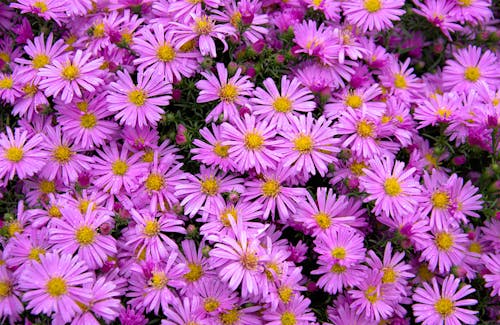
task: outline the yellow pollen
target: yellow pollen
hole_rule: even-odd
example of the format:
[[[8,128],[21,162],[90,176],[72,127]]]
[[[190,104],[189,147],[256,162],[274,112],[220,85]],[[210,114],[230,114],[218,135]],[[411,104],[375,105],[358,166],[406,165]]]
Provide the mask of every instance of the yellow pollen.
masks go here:
[[[494,98],[492,101],[493,106],[497,106],[500,102],[500,99],[498,98]]]
[[[38,247],[33,247],[30,251],[28,257],[30,260],[34,260],[38,262],[40,262],[40,255],[45,255],[46,251],[45,249]]]
[[[242,16],[240,12],[239,11],[235,11],[231,17],[230,20],[231,25],[236,28],[240,28],[239,27],[241,23],[241,20]]]
[[[347,106],[349,106],[356,109],[362,106],[363,102],[362,98],[360,96],[352,94],[351,94],[349,95],[348,95],[345,102]]]
[[[313,0],[312,3],[315,7],[319,7],[321,4],[323,0]]]
[[[56,189],[54,181],[42,180],[39,185],[40,192],[41,192],[44,194],[54,193]]]
[[[62,164],[68,163],[73,154],[69,147],[61,145],[56,147],[56,148],[53,152],[53,158],[58,162]]]
[[[450,117],[452,113],[451,110],[445,107],[441,107],[436,111],[436,115],[437,115],[442,118],[448,118]]]
[[[12,294],[12,287],[10,282],[4,281],[0,281],[0,299],[1,301],[3,297],[4,298]]]
[[[363,121],[358,122],[356,127],[356,131],[359,136],[364,138],[373,136],[374,129],[373,124],[365,120],[361,120]]]
[[[330,271],[333,273],[340,274],[345,272],[347,268],[346,267],[341,265],[337,263],[335,263],[332,267]]]
[[[262,186],[262,191],[264,196],[271,197],[275,197],[280,193],[281,187],[280,183],[278,181],[271,179],[272,180],[267,180]]]
[[[457,0],[457,2],[458,2],[460,6],[464,7],[468,7],[472,5],[471,4],[475,1],[473,0]]]
[[[50,207],[48,211],[48,215],[53,218],[61,218],[62,216],[62,214],[60,210],[57,206],[54,205]]]
[[[159,46],[156,53],[158,59],[164,62],[170,62],[176,57],[176,53],[173,47],[167,44],[166,44]]]
[[[39,9],[40,13],[45,13],[48,9],[48,8],[45,2],[41,1],[37,1],[32,4],[32,7]]]
[[[346,256],[346,252],[345,248],[341,247],[335,247],[331,252],[332,257],[336,258],[337,259],[344,259]]]
[[[38,87],[34,84],[30,83],[27,83],[23,86],[22,90],[27,98],[30,98],[34,96],[38,91]]]
[[[381,8],[381,4],[380,0],[365,0],[364,3],[364,7],[369,13],[373,13],[379,11]]]
[[[150,221],[147,221],[143,230],[144,235],[151,237],[157,236],[160,232],[160,226],[157,220],[152,221],[148,220]]]
[[[65,79],[70,81],[74,80],[78,77],[79,73],[79,68],[71,64],[69,64],[64,68],[63,69],[61,73],[61,76]]]
[[[22,160],[24,153],[22,148],[14,147],[9,147],[5,152],[5,158],[10,161],[14,162],[18,162]]]
[[[91,129],[95,127],[97,123],[97,116],[92,113],[86,113],[81,116],[81,120],[80,124],[83,128],[87,129]]]
[[[323,212],[320,212],[314,216],[314,220],[315,219],[317,224],[320,228],[324,230],[329,228],[331,225],[331,220],[328,214],[327,214]]]
[[[227,84],[223,86],[220,89],[218,94],[221,100],[227,102],[234,102],[238,95],[238,88],[235,86],[231,84]]]
[[[104,36],[105,32],[105,27],[104,23],[100,23],[95,25],[94,26],[93,31],[92,33],[93,37],[97,38],[101,38]]]
[[[121,32],[121,39],[120,41],[126,45],[132,44],[133,39],[133,35],[131,33],[127,32],[123,32],[122,34]]]
[[[217,299],[213,298],[206,298],[204,301],[204,310],[208,313],[210,313],[214,311],[220,306],[220,303]]]
[[[49,56],[43,53],[33,56],[32,63],[33,68],[38,69],[39,69],[49,64],[50,60]]]
[[[235,308],[220,314],[220,321],[221,321],[223,325],[232,325],[237,324],[240,318],[240,314],[238,310]]]
[[[454,308],[454,304],[453,303],[450,299],[446,298],[440,298],[434,305],[435,310],[440,314],[443,319],[447,318],[449,316],[453,313]]]
[[[280,275],[282,271],[281,270],[277,264],[273,262],[271,262],[266,264],[266,268],[265,273],[268,279],[271,281],[274,277],[274,274]],[[275,273],[271,272],[271,270]]]
[[[353,162],[350,167],[350,171],[355,175],[358,176],[362,176],[365,174],[363,170],[363,169],[368,167],[367,166],[364,162]]]
[[[398,73],[394,75],[394,86],[399,89],[406,89],[407,87],[407,83],[404,76],[401,74]]]
[[[82,214],[85,214],[90,206],[92,212],[93,211],[94,211],[96,207],[96,204],[88,200],[82,199],[79,203],[79,209]]]
[[[162,289],[167,286],[168,282],[168,278],[166,276],[163,272],[153,272],[153,275],[150,280],[151,286],[152,286],[156,289]]]
[[[147,99],[147,95],[145,91],[140,89],[135,89],[137,90],[133,90],[128,93],[128,98],[131,103],[139,107],[142,107],[145,103]]]
[[[157,191],[161,190],[164,186],[164,180],[163,176],[157,173],[151,173],[146,180],[145,185],[146,189],[150,191]]]
[[[472,242],[469,247],[469,251],[475,253],[481,254],[482,253],[482,249],[481,245],[477,242]]]
[[[213,24],[208,17],[204,15],[200,18],[195,19],[194,31],[199,35],[206,35],[210,34],[213,28]]]
[[[9,54],[5,52],[0,52],[0,59],[6,63],[10,63],[11,61]]]
[[[281,97],[276,98],[273,103],[272,105],[273,107],[277,112],[286,113],[292,110],[292,101],[286,97],[279,96]]]
[[[436,168],[439,164],[438,159],[434,156],[431,154],[426,154],[425,156],[426,160],[430,163],[432,167]]]
[[[92,244],[94,242],[96,233],[93,229],[87,226],[83,226],[78,229],[77,230],[75,234],[75,239],[80,245],[84,246]]]
[[[258,150],[262,147],[264,143],[264,139],[259,133],[255,132],[248,132],[245,136],[244,141],[246,148],[250,150]]]
[[[18,233],[22,233],[24,229],[23,228],[21,224],[19,222],[15,221],[16,222],[9,223],[7,227],[7,230],[9,237],[13,237]]]
[[[454,242],[453,238],[450,234],[445,232],[442,232],[437,234],[435,238],[435,242],[439,250],[443,251],[447,251],[453,246]]]
[[[382,269],[383,272],[382,283],[393,283],[396,281],[397,277],[397,275],[394,269],[390,267],[386,267]]]
[[[187,281],[192,282],[194,282],[198,280],[202,277],[203,273],[203,269],[201,265],[200,264],[192,263],[188,263],[189,272],[184,275],[184,277]]]
[[[77,35],[70,35],[65,41],[65,43],[69,46],[66,49],[66,51],[70,51],[74,50],[73,44],[79,39],[75,36]]]
[[[465,79],[466,79],[472,82],[476,82],[481,76],[481,75],[480,71],[478,67],[471,66],[466,68],[464,74]]]
[[[0,79],[0,89],[12,89],[14,82],[13,84],[13,80],[11,76],[7,76],[2,79]]]
[[[143,161],[149,163],[153,162],[154,158],[154,151],[152,150],[146,149],[144,155],[142,158]]]
[[[112,170],[113,174],[119,176],[123,176],[128,170],[128,166],[126,162],[119,159],[112,164]]]
[[[186,53],[184,52],[189,52],[194,50],[196,47],[196,40],[194,39],[191,40],[186,42],[180,47],[180,51]]]
[[[85,101],[80,101],[82,102],[77,102],[76,105],[78,109],[82,112],[87,112],[88,108],[88,103]]]
[[[214,177],[210,177],[205,180],[201,182],[201,189],[202,193],[206,194],[210,196],[213,196],[217,194],[219,189],[219,186],[216,179]]]
[[[441,209],[447,209],[448,207],[450,202],[448,193],[444,191],[437,191],[432,194],[431,201],[434,208]]]
[[[287,311],[283,313],[281,317],[281,324],[284,325],[296,325],[297,322],[295,314],[291,312]]]
[[[378,300],[378,296],[376,291],[376,287],[372,285],[371,285],[366,289],[365,294],[365,296],[369,302],[373,304],[374,303]]]
[[[392,119],[392,117],[390,116],[384,115],[383,117],[382,115],[381,121],[384,125],[385,124],[391,121]]]
[[[296,138],[293,140],[294,144],[294,150],[298,151],[302,154],[306,154],[311,152],[313,148],[314,144],[313,140],[310,136],[301,134]]]
[[[220,142],[216,142],[214,146],[213,151],[216,155],[222,158],[224,158],[228,157],[228,153],[229,147],[228,145],[222,145]]]
[[[397,179],[393,177],[389,177],[391,178],[387,178],[384,184],[384,190],[386,194],[393,197],[398,195],[401,194],[402,190],[400,185]]]
[[[425,264],[421,264],[418,269],[418,274],[421,279],[427,282],[431,281],[432,277],[433,279],[434,274],[428,269],[427,264],[423,263]]]
[[[291,299],[293,292],[293,290],[289,287],[285,286],[278,289],[278,292],[280,300],[285,303],[289,303]]]
[[[231,215],[233,217],[234,221],[237,221],[237,210],[233,207],[229,207],[231,208],[226,208],[222,213],[220,217],[221,223],[226,227],[230,227],[231,225],[229,219],[229,215]]]
[[[50,296],[55,297],[59,297],[67,293],[67,284],[65,280],[61,277],[53,277],[47,282],[46,287],[47,292]]]
[[[248,270],[254,270],[257,268],[258,262],[258,257],[256,253],[254,252],[245,252],[241,257],[241,263],[244,268]]]

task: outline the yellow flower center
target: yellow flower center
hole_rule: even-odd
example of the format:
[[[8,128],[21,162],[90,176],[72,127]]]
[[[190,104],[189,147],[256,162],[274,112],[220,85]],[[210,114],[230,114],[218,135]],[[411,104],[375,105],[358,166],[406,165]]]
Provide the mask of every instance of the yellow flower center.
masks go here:
[[[465,79],[466,79],[472,82],[476,82],[481,76],[480,71],[478,67],[471,66],[466,68],[464,74]]]
[[[229,147],[228,145],[221,145],[221,143],[220,142],[216,142],[215,147],[214,145],[213,151],[216,155],[222,158],[224,158],[228,157],[228,153]]]
[[[222,86],[219,91],[219,96],[222,101],[231,102],[233,102],[237,97],[239,93],[238,92],[238,88],[235,86],[231,84],[227,84],[223,86]]]
[[[400,185],[397,179],[393,177],[389,177],[391,178],[387,178],[384,184],[384,190],[386,194],[393,197],[398,195],[401,194],[402,190]]]
[[[65,163],[69,162],[70,158],[72,157],[73,153],[71,150],[68,146],[60,145],[61,146],[57,146],[53,152],[53,158],[58,162],[61,164],[65,164]]]
[[[149,163],[153,162],[154,158],[154,151],[149,149],[146,149],[142,158],[143,161]]]
[[[2,79],[0,79],[0,89],[12,89],[13,85],[13,80],[11,76],[7,76]]]
[[[83,128],[87,129],[91,129],[96,126],[97,122],[97,116],[92,113],[86,113],[81,116],[81,120],[80,124]]]
[[[442,232],[437,234],[435,238],[435,242],[439,250],[446,251],[447,251],[453,246],[454,242],[453,238],[450,234],[445,232]]]
[[[245,136],[244,141],[246,148],[250,150],[258,150],[263,146],[264,140],[264,139],[259,133],[255,132],[248,132]]]
[[[157,52],[156,54],[158,59],[164,62],[171,62],[176,57],[176,53],[173,47],[167,44],[165,44],[158,47]]]
[[[221,223],[226,227],[230,227],[229,215],[231,215],[233,217],[234,221],[237,221],[237,210],[233,207],[229,207],[231,208],[226,208],[222,213],[220,217]]]
[[[296,138],[293,140],[294,144],[294,150],[298,151],[302,154],[306,154],[311,152],[313,148],[314,144],[313,140],[310,136],[301,134]]]
[[[74,80],[78,77],[79,73],[79,68],[71,64],[69,64],[64,68],[63,69],[61,73],[61,76],[65,79],[70,81]]]
[[[450,299],[446,298],[439,298],[434,305],[435,310],[440,314],[443,319],[449,316],[453,313],[454,308],[454,304],[453,303]]]
[[[146,221],[145,228],[144,226],[143,232],[146,236],[151,237],[157,236],[160,232],[160,226],[157,220],[152,221],[148,220],[150,221]]]
[[[231,25],[236,28],[240,28],[239,27],[241,23],[241,20],[242,16],[240,12],[239,11],[235,11],[231,17],[230,20]]]
[[[447,209],[450,203],[450,198],[447,192],[443,191],[437,191],[432,194],[431,201],[434,208],[439,209]]]
[[[423,263],[425,264],[421,264],[418,269],[418,274],[421,279],[427,282],[431,281],[432,277],[433,279],[434,274],[428,269],[427,264]]]
[[[60,210],[57,206],[54,205],[50,207],[48,211],[48,215],[53,218],[61,218],[62,216],[62,214]]]
[[[285,286],[278,289],[278,293],[281,301],[285,303],[289,303],[291,299],[293,291],[290,287]]]
[[[458,2],[460,6],[464,7],[468,7],[472,5],[471,4],[475,1],[473,0],[457,0],[457,2]]]
[[[40,13],[45,13],[48,9],[48,8],[45,2],[41,1],[35,1],[32,5],[32,7],[39,9]]]
[[[281,187],[280,183],[278,181],[274,180],[270,179],[272,180],[267,180],[267,181],[263,183],[262,188],[263,195],[269,197],[275,197],[279,194]]]
[[[45,249],[38,247],[33,247],[30,251],[28,255],[28,257],[30,260],[34,260],[38,262],[40,262],[40,255],[45,255],[46,251]]]
[[[314,220],[315,219],[317,224],[320,228],[324,230],[329,228],[331,225],[331,220],[328,214],[327,214],[323,212],[320,212],[314,216]]]
[[[232,325],[237,324],[238,320],[240,319],[240,315],[239,311],[235,308],[220,314],[220,321],[221,321],[223,325]]]
[[[112,164],[112,170],[113,174],[119,176],[123,176],[128,170],[128,166],[126,162],[119,159]]]
[[[196,40],[194,39],[191,40],[186,42],[182,45],[181,44],[180,51],[183,52],[188,52],[193,51],[196,47]]]
[[[201,18],[197,18],[195,21],[194,30],[198,35],[207,35],[211,32],[213,28],[213,24],[207,16],[202,16]]]
[[[403,89],[407,88],[407,83],[404,76],[401,74],[398,73],[394,75],[394,83],[395,87],[399,89]]]
[[[145,91],[140,89],[135,89],[137,90],[133,90],[128,93],[128,98],[131,103],[139,107],[142,107],[145,103],[147,99],[147,95]]]
[[[34,84],[30,83],[27,83],[23,86],[22,90],[27,98],[30,98],[34,96],[38,91],[38,87]]]
[[[374,303],[378,300],[378,296],[376,291],[376,287],[372,285],[369,285],[365,292],[365,296],[369,302],[373,304]]]
[[[122,43],[127,45],[132,44],[133,39],[133,35],[129,32],[125,32],[121,33],[121,40],[120,40]]]
[[[152,286],[156,289],[161,289],[167,286],[168,280],[168,279],[164,273],[162,272],[153,272],[153,275],[150,280],[151,286]]]
[[[450,117],[452,113],[451,110],[445,107],[441,107],[436,111],[436,115],[440,116],[442,118],[448,118]]]
[[[349,95],[348,95],[345,102],[347,106],[349,106],[356,109],[362,106],[363,102],[362,98],[360,96],[352,94],[351,94]]]
[[[55,184],[53,181],[43,180],[42,180],[39,185],[40,192],[44,193],[42,194],[47,194],[55,192]]]
[[[93,37],[97,38],[101,38],[104,36],[105,32],[105,27],[104,23],[100,22],[102,23],[95,24],[92,33]]]
[[[47,292],[50,296],[55,297],[59,297],[67,293],[67,284],[65,280],[61,277],[53,277],[47,282],[46,287]]]
[[[43,53],[33,56],[32,63],[33,68],[38,69],[39,69],[49,64],[50,60],[49,56]]]
[[[379,0],[365,0],[364,3],[364,7],[369,13],[373,13],[379,11],[381,8],[381,1]]]
[[[78,229],[77,230],[75,234],[75,240],[81,245],[86,246],[84,245],[89,245],[93,243],[95,239],[95,234],[96,236],[95,230],[87,226],[83,226]]]
[[[390,267],[386,267],[382,269],[383,272],[382,283],[393,283],[396,281],[397,277],[397,275],[394,269]]]
[[[10,282],[4,281],[0,281],[0,298],[4,298],[12,294],[12,287]]]
[[[368,167],[367,166],[364,162],[353,162],[350,167],[350,171],[355,175],[357,176],[361,176],[365,174],[363,170],[363,169]]]
[[[157,173],[151,173],[146,180],[145,185],[146,189],[150,191],[157,191],[161,190],[164,186],[164,180],[163,176]]]
[[[14,162],[18,162],[21,160],[22,160],[24,154],[22,148],[14,147],[9,147],[5,152],[5,158],[10,161]]]
[[[267,277],[270,281],[274,278],[274,275],[280,275],[282,271],[281,270],[277,263],[271,262],[269,263],[267,263],[266,266],[265,273]],[[271,271],[271,270],[275,272],[274,273],[272,272]]]
[[[188,263],[189,272],[188,273],[184,275],[184,277],[187,281],[192,282],[199,280],[202,277],[203,273],[203,269],[201,265],[200,264],[192,263]]]
[[[80,101],[82,102],[77,102],[76,105],[78,109],[82,112],[87,112],[88,108],[88,102],[84,101]]]
[[[295,314],[291,312],[287,311],[283,313],[281,317],[281,324],[284,325],[294,325],[297,323]]]
[[[241,257],[241,263],[244,268],[250,270],[254,270],[257,268],[258,262],[258,257],[256,253],[254,252],[245,252]]]
[[[213,298],[206,298],[204,301],[204,308],[207,313],[210,313],[214,311],[220,306],[220,302],[217,299]]]
[[[82,199],[79,203],[79,209],[82,214],[85,214],[90,206],[92,212],[93,211],[94,211],[97,205],[89,200]]]
[[[332,267],[330,271],[333,273],[340,274],[345,272],[347,268],[344,266],[337,263],[335,263]]]
[[[472,242],[469,247],[469,251],[475,253],[481,254],[482,253],[482,249],[481,245],[477,242]]]
[[[16,222],[9,223],[7,227],[7,229],[9,237],[13,237],[14,236],[18,233],[22,233],[24,229],[23,228],[22,226],[19,222],[15,221]]]
[[[286,113],[292,110],[292,101],[286,97],[281,97],[281,96],[277,98],[276,98],[273,103],[272,105],[273,107],[277,112]]]
[[[356,130],[357,134],[361,137],[365,137],[364,138],[373,136],[374,128],[373,124],[372,123],[365,120],[362,120],[357,123]]]
[[[212,196],[216,195],[218,192],[219,186],[216,179],[214,177],[210,177],[205,180],[201,182],[201,189],[202,193]]]
[[[346,256],[346,252],[345,248],[341,247],[335,247],[331,252],[332,257],[336,258],[337,259],[344,259]]]

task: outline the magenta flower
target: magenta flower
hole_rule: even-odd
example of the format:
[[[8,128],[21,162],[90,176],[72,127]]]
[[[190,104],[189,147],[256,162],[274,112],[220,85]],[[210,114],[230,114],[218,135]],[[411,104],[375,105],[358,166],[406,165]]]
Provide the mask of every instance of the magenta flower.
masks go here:
[[[194,154],[192,158],[201,162],[209,166],[216,166],[221,170],[225,172],[234,170],[236,167],[234,161],[229,156],[229,150],[230,146],[222,144],[221,126],[212,123],[211,127],[212,131],[207,127],[200,129],[199,132],[205,141],[201,141],[200,139],[196,139],[192,142],[196,147],[190,150]]]
[[[24,307],[19,298],[21,294],[19,290],[16,285],[17,280],[9,270],[5,267],[0,267],[0,319],[2,322],[6,322],[6,318],[9,318],[11,324],[16,321],[20,321],[19,315],[24,311]]]
[[[171,301],[168,302],[172,307],[165,310],[165,314],[167,319],[162,320],[161,325],[172,325],[195,324],[200,324],[207,319],[204,316],[202,311],[201,300],[199,297],[195,296],[191,298],[185,297],[183,299],[175,298]]]
[[[318,259],[317,262],[319,268],[310,272],[312,273],[310,274],[321,275],[316,284],[320,288],[322,288],[326,293],[335,294],[343,292],[343,289],[353,287],[359,285],[363,279],[367,270],[366,266],[359,264],[354,264],[347,266],[336,263],[333,264],[329,261]]]
[[[342,3],[343,12],[349,23],[358,26],[363,32],[375,30],[375,31],[379,31],[393,27],[393,21],[399,21],[401,17],[405,12],[402,8],[404,1],[400,0],[355,0],[357,1],[346,2]]]
[[[458,23],[457,18],[455,11],[456,4],[452,1],[430,0],[425,0],[424,4],[419,1],[413,1],[418,9],[413,8],[413,12],[426,18],[430,23],[439,28],[446,37],[451,40],[450,32],[462,31],[463,27]]]
[[[482,254],[482,260],[486,268],[489,272],[488,274],[482,275],[486,282],[485,287],[492,288],[491,297],[500,296],[500,254],[495,254],[489,253],[491,254]]]
[[[324,260],[330,262],[332,267],[334,265],[344,266],[348,266],[359,263],[364,259],[366,251],[363,244],[364,238],[356,231],[347,227],[337,227],[328,229],[324,232],[318,235],[314,242],[314,251],[319,254],[318,260]]]
[[[11,3],[10,7],[20,9],[23,14],[27,13],[31,13],[36,15],[48,21],[52,19],[60,26],[61,26],[62,21],[66,21],[67,17],[66,11],[68,10],[68,6],[66,1],[52,0],[16,0],[16,2]]]
[[[329,118],[335,118],[339,116],[348,108],[361,110],[366,113],[366,115],[372,118],[380,118],[384,113],[387,104],[377,100],[383,94],[379,84],[374,84],[368,88],[359,88],[352,90],[345,90],[339,95],[335,95],[324,108],[325,116]]]
[[[268,325],[275,325],[292,324],[303,325],[310,324],[316,321],[316,318],[309,308],[311,301],[307,298],[300,295],[294,295],[290,302],[287,304],[279,304],[277,310],[268,310],[263,313],[263,318]]]

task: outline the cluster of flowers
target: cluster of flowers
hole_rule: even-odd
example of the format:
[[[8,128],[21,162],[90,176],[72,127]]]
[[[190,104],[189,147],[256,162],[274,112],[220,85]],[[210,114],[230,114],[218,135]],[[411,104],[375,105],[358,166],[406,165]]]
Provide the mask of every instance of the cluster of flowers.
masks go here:
[[[454,156],[433,146],[420,130],[438,125],[453,147],[468,145],[497,156],[500,119],[500,61],[495,51],[472,45],[460,48],[450,42],[456,34],[469,39],[497,31],[489,25],[493,18],[489,0],[428,0],[405,5],[403,0],[286,0],[159,0],[17,0],[0,6],[0,96],[2,114],[15,116],[17,125],[6,126],[0,135],[0,189],[24,194],[15,211],[3,220],[0,263],[0,320],[14,323],[24,318],[35,322],[50,317],[53,324],[95,324],[117,321],[121,324],[147,324],[148,320],[161,317],[163,325],[240,324],[378,324],[382,321],[408,325],[411,320],[425,324],[476,324],[478,320],[471,280],[481,277],[493,300],[500,296],[500,218],[487,220],[481,212],[483,202],[478,187],[443,165],[463,166],[466,156]],[[187,129],[179,124],[176,140],[180,148],[162,138],[157,128],[174,101],[183,101],[184,89],[175,87],[188,79],[197,91],[196,103],[211,108],[189,152],[185,151]],[[398,23],[407,10],[442,30],[443,36],[432,49],[449,57],[443,69],[417,76],[411,64],[421,59],[424,37],[416,32],[405,39]],[[267,49],[277,65],[290,64],[289,74],[258,78],[252,61]],[[318,311],[309,293],[321,290],[331,297],[328,308]],[[382,244],[365,240],[382,229],[388,239]],[[402,44],[411,50],[404,61],[393,49]],[[396,31],[384,47],[379,31]],[[185,169],[186,160],[196,161],[200,172]]]

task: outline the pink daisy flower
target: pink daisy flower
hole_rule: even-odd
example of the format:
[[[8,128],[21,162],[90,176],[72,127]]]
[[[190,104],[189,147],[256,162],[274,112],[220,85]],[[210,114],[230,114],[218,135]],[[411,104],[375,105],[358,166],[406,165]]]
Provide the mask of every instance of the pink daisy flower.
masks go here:
[[[456,4],[453,11],[457,19],[462,23],[468,22],[474,25],[486,23],[493,18],[493,13],[491,9],[490,10],[491,2],[488,0],[455,0]]]
[[[413,2],[418,9],[413,8],[413,12],[417,14],[426,18],[430,23],[439,28],[446,37],[451,40],[450,32],[462,31],[463,27],[458,23],[457,18],[455,12],[455,5],[452,1],[430,0],[425,0],[424,3],[414,0]]]
[[[14,104],[17,98],[22,97],[22,89],[21,91],[22,84],[18,73],[20,69],[15,69],[12,74],[4,73],[0,72],[0,99],[10,104]]]
[[[204,7],[203,5],[213,8],[218,8],[221,4],[221,0],[205,0],[202,2],[194,2],[187,0],[183,0],[181,1],[177,1],[173,3],[169,3],[168,10],[167,12],[172,15],[175,21],[180,21],[187,22],[192,19],[191,13],[199,14],[203,12]]]
[[[253,83],[249,81],[249,76],[241,76],[241,68],[238,68],[234,75],[228,79],[228,72],[222,63],[217,63],[216,67],[218,78],[212,72],[200,72],[207,80],[201,80],[196,83],[196,87],[201,91],[197,98],[197,103],[203,103],[210,102],[215,100],[220,101],[207,116],[205,122],[216,121],[219,119],[219,115],[223,114],[224,120],[233,120],[239,116],[238,106],[242,106],[246,104],[248,95],[250,96],[253,89]]]
[[[108,108],[111,112],[115,112],[115,119],[120,121],[120,124],[124,124],[133,127],[137,126],[141,128],[147,126],[155,127],[164,112],[160,106],[167,106],[171,97],[172,88],[171,84],[166,83],[162,75],[151,69],[144,72],[140,70],[137,75],[137,85],[135,84],[127,71],[123,72],[119,71],[117,73],[119,80],[110,84],[110,89],[106,100],[108,104]]]
[[[364,169],[365,175],[360,177],[360,186],[369,194],[363,201],[367,202],[375,200],[375,205],[372,211],[378,215],[382,212],[388,213],[392,216],[407,213],[412,213],[416,208],[419,201],[421,190],[419,182],[414,179],[415,168],[405,169],[404,163],[390,158],[387,158],[382,160],[376,159],[370,161],[370,168]]]
[[[483,254],[481,258],[486,268],[489,272],[488,274],[484,274],[483,277],[486,282],[485,287],[492,288],[491,297],[500,296],[500,254],[495,254],[489,253],[491,254]]]
[[[19,286],[21,290],[25,292],[23,296],[23,301],[27,302],[27,309],[30,309],[33,314],[38,314],[43,313],[49,316],[54,313],[65,322],[70,322],[75,314],[79,313],[81,310],[75,301],[86,301],[91,298],[90,291],[81,286],[94,282],[94,273],[88,271],[86,263],[77,257],[65,254],[59,255],[55,253],[48,253],[40,256],[40,262],[35,261],[24,270],[20,277]]]
[[[68,6],[66,1],[52,0],[16,0],[16,2],[9,5],[13,8],[20,9],[22,14],[31,13],[36,15],[46,20],[54,20],[60,27],[63,20],[64,22],[67,17],[66,11],[68,10]]]
[[[344,227],[338,227],[334,228],[331,228],[318,235],[314,242],[314,251],[319,254],[318,260],[330,261],[331,265],[337,264],[343,266],[348,266],[359,263],[364,260],[366,250],[364,247],[363,242],[364,238],[356,231],[350,228]]]
[[[200,296],[203,309],[201,310],[207,315],[212,315],[217,314],[225,310],[230,310],[239,300],[238,293],[228,288],[226,284],[215,277],[216,278],[208,278],[196,284],[194,291],[194,296]]]
[[[17,236],[11,238],[5,247],[5,251],[7,258],[5,261],[8,267],[13,269],[17,268],[16,275],[18,275],[23,271],[26,266],[31,265],[32,260],[40,262],[40,255],[44,255],[49,250],[51,246],[49,243],[49,234],[48,229],[43,228],[39,230],[31,228],[30,229]]]
[[[382,90],[378,84],[374,84],[367,88],[359,88],[351,90],[344,90],[342,94],[336,95],[325,105],[324,112],[325,116],[329,118],[335,118],[341,115],[347,108],[363,110],[367,115],[374,118],[382,116],[386,107],[385,103],[377,100],[382,94]]]
[[[446,90],[468,91],[471,87],[476,88],[481,80],[492,87],[498,83],[500,79],[498,75],[499,60],[493,52],[486,50],[483,54],[480,47],[469,45],[467,48],[459,49],[454,53],[454,60],[447,60],[446,65],[443,69],[443,85]]]
[[[191,240],[183,240],[181,244],[183,254],[179,256],[181,262],[187,266],[187,272],[183,276],[186,286],[182,289],[182,293],[188,296],[192,296],[197,284],[206,280],[211,277],[215,276],[215,273],[211,270],[211,266],[209,263],[209,259],[202,254],[208,247],[202,242],[200,243],[197,250],[195,241]]]
[[[359,264],[353,264],[348,266],[342,265],[338,262],[334,263],[326,260],[318,259],[317,264],[319,265],[318,269],[311,271],[311,274],[320,275],[320,277],[316,283],[318,287],[323,289],[326,293],[335,294],[343,292],[344,288],[351,288],[360,284],[364,277],[367,270],[366,266]]]
[[[229,150],[230,146],[222,144],[221,126],[212,123],[211,127],[212,131],[207,127],[200,129],[200,135],[204,138],[205,142],[199,139],[195,139],[193,142],[194,147],[190,152],[194,154],[192,159],[197,160],[209,166],[216,166],[224,172],[235,170],[236,168],[234,161],[229,156]]]
[[[393,21],[399,21],[401,16],[406,12],[402,8],[405,2],[401,0],[357,0],[355,1],[342,3],[343,12],[349,23],[358,26],[363,32],[375,30],[375,31],[379,31],[393,27]]]
[[[13,179],[16,174],[21,179],[32,176],[40,170],[45,164],[49,154],[40,146],[44,139],[39,133],[28,138],[28,132],[20,128],[16,128],[13,133],[12,128],[6,127],[6,133],[0,133],[0,179]]]
[[[381,83],[384,87],[391,89],[394,95],[406,102],[416,101],[421,95],[423,84],[420,79],[413,74],[414,69],[410,67],[411,59],[407,58],[404,63],[395,58],[392,58],[384,67],[381,74],[379,76]]]
[[[425,325],[438,324],[477,324],[478,318],[474,315],[478,312],[462,307],[476,305],[478,300],[472,299],[461,299],[476,291],[469,285],[460,283],[460,280],[451,275],[445,278],[441,286],[439,286],[436,278],[432,278],[432,286],[425,282],[421,284],[424,286],[416,289],[412,299],[416,302],[412,307],[417,322],[421,322]]]
[[[310,324],[316,321],[316,318],[309,308],[311,301],[307,298],[300,295],[294,295],[290,302],[287,304],[279,304],[277,310],[268,310],[263,313],[263,320],[265,320],[267,325],[277,325],[290,324],[305,325]]]
[[[446,93],[442,95],[436,94],[420,103],[415,109],[414,118],[419,121],[419,129],[429,125],[434,126],[439,123],[447,123],[451,121],[455,118],[456,111],[460,109],[460,99],[454,91],[450,93]]]
[[[165,310],[165,315],[167,319],[162,320],[161,325],[173,325],[196,324],[200,324],[206,320],[202,312],[201,299],[196,296],[191,298],[185,297],[181,300],[182,299],[176,297],[171,301],[169,303],[172,307]]]
[[[37,116],[39,111],[49,106],[49,102],[47,98],[43,92],[39,88],[39,83],[31,79],[24,79],[29,76],[23,75],[22,74],[19,79],[19,80],[23,85],[21,89],[21,96],[14,101],[13,107],[12,114],[32,120],[34,116]]]
[[[280,134],[285,140],[282,144],[277,145],[277,152],[282,158],[282,163],[284,167],[294,169],[296,173],[304,172],[313,175],[318,171],[319,175],[324,177],[328,171],[328,164],[333,163],[336,159],[336,155],[340,150],[338,147],[339,141],[335,137],[336,133],[334,129],[329,126],[331,122],[327,120],[322,116],[314,120],[310,112],[305,116],[303,115],[290,117],[289,121],[290,125],[287,129],[281,131]]]
[[[43,78],[40,82],[40,88],[44,90],[45,94],[48,96],[60,97],[63,102],[70,103],[74,96],[82,99],[82,88],[90,92],[96,91],[96,87],[103,84],[102,71],[99,70],[103,62],[102,57],[91,61],[91,53],[77,50],[74,56],[69,56],[55,60],[51,64],[39,69],[38,75]]]
[[[7,317],[12,325],[15,321],[20,321],[19,315],[24,311],[24,307],[19,298],[21,294],[18,289],[16,283],[18,281],[9,270],[5,267],[0,267],[0,321],[7,323],[6,322]]]
[[[226,122],[222,124],[222,132],[223,140],[222,145],[229,145],[228,151],[229,157],[233,159],[237,166],[239,166],[242,172],[247,171],[253,168],[258,173],[274,166],[279,160],[281,156],[272,148],[281,142],[281,140],[276,139],[276,131],[274,125],[265,121],[257,122],[255,116],[247,114],[242,119],[236,117],[233,121],[234,125]]]

